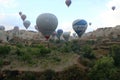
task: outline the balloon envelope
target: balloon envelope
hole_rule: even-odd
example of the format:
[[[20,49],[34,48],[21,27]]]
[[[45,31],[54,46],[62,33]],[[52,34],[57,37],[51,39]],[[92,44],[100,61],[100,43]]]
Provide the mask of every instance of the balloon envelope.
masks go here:
[[[68,41],[70,36],[70,32],[64,32],[63,34],[63,38],[67,41]]]
[[[60,41],[61,34],[62,35],[63,34],[63,30],[62,29],[58,29],[57,32],[57,36]]]
[[[66,0],[65,2],[68,7],[70,6],[71,2],[71,0]]]
[[[91,24],[93,23],[89,22],[89,26],[93,25]]]
[[[5,30],[5,27],[2,25],[0,25],[0,30]]]
[[[23,25],[24,25],[26,29],[30,26],[31,22],[29,20],[25,20],[23,23]]]
[[[23,21],[26,19],[26,15],[24,14],[23,15],[22,13],[21,18]]]
[[[22,14],[22,12],[19,12],[20,17]]]
[[[57,27],[58,23],[58,19],[57,18],[54,14],[48,13],[44,13],[42,14],[41,14],[37,17],[36,21],[36,25],[37,25],[40,32],[44,35],[46,39],[49,39],[50,35],[54,32]]]
[[[87,21],[86,21],[83,19],[78,19],[72,22],[74,23],[72,25],[74,30],[77,34],[80,38],[85,31],[86,31],[87,27],[88,26]]]
[[[36,25],[34,26],[37,31],[39,31],[38,26]]]
[[[54,37],[58,34],[57,33],[55,30],[52,34],[53,38]]]
[[[114,11],[116,7],[114,6],[112,6],[112,10]]]
[[[19,27],[17,26],[15,26],[14,29],[15,31],[19,31]]]

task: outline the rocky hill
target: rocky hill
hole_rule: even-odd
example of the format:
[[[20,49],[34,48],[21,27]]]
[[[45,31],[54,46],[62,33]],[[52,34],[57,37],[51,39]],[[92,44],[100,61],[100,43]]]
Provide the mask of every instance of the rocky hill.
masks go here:
[[[96,30],[92,32],[89,32],[83,35],[82,38],[83,39],[99,39],[97,38],[106,39],[115,40],[120,41],[120,25],[116,25],[118,26],[113,27],[99,28]]]

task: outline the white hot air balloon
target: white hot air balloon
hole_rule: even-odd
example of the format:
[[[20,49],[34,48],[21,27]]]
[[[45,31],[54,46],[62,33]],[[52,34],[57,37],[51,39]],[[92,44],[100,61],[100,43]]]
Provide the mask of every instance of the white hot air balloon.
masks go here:
[[[0,30],[5,30],[5,27],[2,25],[0,25]]]
[[[32,23],[28,20],[25,20],[23,23],[23,25],[24,25],[27,30],[30,25]]]
[[[55,30],[56,29],[58,24],[58,20],[56,16],[54,14],[48,13],[42,13],[44,14],[40,14],[37,18],[36,21],[36,25],[37,25],[39,30],[44,36],[48,41],[49,38],[51,34],[52,36],[52,34]]]
[[[67,41],[69,41],[70,33],[72,32],[64,32],[63,34],[63,38]]]

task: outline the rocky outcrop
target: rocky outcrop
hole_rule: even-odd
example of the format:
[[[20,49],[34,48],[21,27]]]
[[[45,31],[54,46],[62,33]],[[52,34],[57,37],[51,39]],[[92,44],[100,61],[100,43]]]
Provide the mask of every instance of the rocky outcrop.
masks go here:
[[[83,39],[95,39],[99,38],[106,39],[116,39],[120,40],[120,25],[116,25],[118,26],[113,27],[99,28],[96,30],[92,32],[89,32],[83,35],[82,38]]]

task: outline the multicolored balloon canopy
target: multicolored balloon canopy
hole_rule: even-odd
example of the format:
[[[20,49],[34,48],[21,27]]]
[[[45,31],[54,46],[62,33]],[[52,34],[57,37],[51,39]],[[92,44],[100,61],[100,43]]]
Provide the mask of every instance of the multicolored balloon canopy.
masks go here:
[[[74,31],[76,32],[79,37],[81,37],[86,30],[88,25],[87,23],[88,22],[83,19],[78,19],[74,21],[73,22],[72,26]]]

